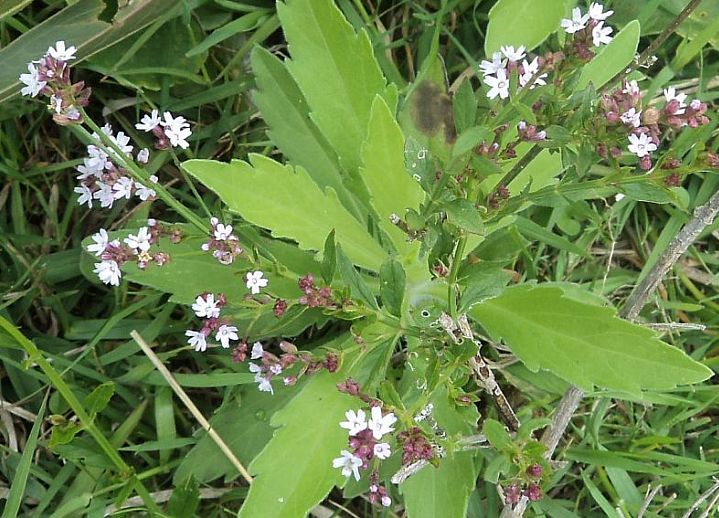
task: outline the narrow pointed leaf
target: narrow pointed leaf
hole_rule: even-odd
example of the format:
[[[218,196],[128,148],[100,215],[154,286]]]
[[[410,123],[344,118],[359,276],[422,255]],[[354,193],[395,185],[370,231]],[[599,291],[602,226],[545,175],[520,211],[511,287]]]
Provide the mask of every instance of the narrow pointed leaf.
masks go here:
[[[362,147],[363,168],[361,173],[370,194],[372,205],[379,217],[379,225],[391,238],[396,249],[404,254],[412,247],[407,241],[407,235],[389,220],[391,214],[403,216],[407,208],[418,210],[424,198],[424,192],[419,183],[407,173],[405,165],[405,141],[401,130],[387,104],[381,97],[377,96],[374,101],[366,140]]]
[[[475,305],[469,313],[496,339],[503,339],[522,362],[533,372],[543,368],[588,391],[595,386],[638,394],[643,389],[669,389],[681,384],[698,383],[710,377],[713,371],[689,357],[682,351],[659,340],[653,331],[618,318],[613,309],[582,303],[564,296],[561,289],[549,286],[534,287],[523,285],[506,289],[503,294]]]
[[[376,272],[387,254],[380,245],[370,236],[362,225],[342,206],[333,190],[329,189],[323,192],[312,180],[303,168],[286,166],[260,155],[250,155],[251,165],[243,161],[234,161],[230,164],[207,160],[191,160],[182,165],[187,171],[220,196],[227,206],[251,223],[271,230],[274,237],[294,239],[303,249],[319,251],[323,249],[325,237],[335,228],[336,242],[342,244],[347,254],[354,263]]]

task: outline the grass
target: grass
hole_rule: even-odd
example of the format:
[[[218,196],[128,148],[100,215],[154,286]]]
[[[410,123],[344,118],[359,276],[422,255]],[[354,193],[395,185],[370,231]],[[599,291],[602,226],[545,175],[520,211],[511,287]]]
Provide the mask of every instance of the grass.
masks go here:
[[[143,204],[90,212],[74,203],[74,169],[84,148],[70,130],[55,125],[42,105],[14,99],[0,103],[0,317],[21,329],[29,344],[9,326],[0,331],[0,393],[4,406],[0,408],[0,491],[6,516],[50,516],[99,515],[131,496],[135,505],[162,508],[167,516],[234,516],[247,492],[236,470],[216,451],[203,462],[187,454],[194,446],[211,451],[197,421],[129,336],[134,328],[156,347],[203,416],[242,400],[243,385],[235,385],[214,370],[234,371],[230,361],[189,354],[182,346],[188,311],[151,289],[126,284],[114,291],[97,284],[81,256],[80,241],[101,227],[121,227],[151,216],[171,220],[177,215]],[[248,2],[216,1],[193,9],[168,12],[130,38],[78,65],[78,75],[93,87],[95,101],[89,110],[95,121],[106,120],[142,142],[133,125],[146,105],[162,105],[199,123],[191,153],[198,157],[226,160],[273,149],[249,94],[253,83],[246,55],[255,43],[285,53],[272,1]],[[600,391],[586,398],[556,457],[568,462],[557,470],[551,496],[538,505],[548,516],[630,516],[650,487],[662,486],[645,516],[681,516],[711,486],[719,469],[716,404],[719,390],[712,382],[637,401],[620,400]],[[545,231],[517,235],[503,252],[515,258],[513,268],[527,279],[579,282],[620,304],[686,220],[688,212],[670,204],[624,202],[613,204],[578,202],[568,208],[536,207],[522,214]],[[644,312],[649,321],[703,323],[707,330],[668,333],[665,339],[692,352],[716,370],[719,353],[719,293],[717,241],[718,223],[713,224],[659,288],[657,300]],[[412,78],[429,44],[438,3],[430,0],[369,2],[338,0],[351,23],[368,31],[385,74],[402,87]],[[659,50],[649,93],[676,81],[710,103],[718,94],[706,87],[719,76],[719,60],[700,16],[689,32],[678,32]],[[482,57],[483,30],[491,2],[455,0],[453,14],[445,23],[442,49],[451,82]],[[0,43],[4,46],[66,7],[64,2],[27,3],[19,12],[5,16],[0,5]],[[217,200],[207,193],[196,194],[167,154],[151,165],[168,188],[197,214],[217,208]],[[216,427],[244,463],[259,451],[269,432],[260,408],[242,413],[258,431],[239,436],[236,422],[216,422]],[[545,390],[525,392],[520,381],[511,395],[539,414],[551,413],[563,389],[547,380]],[[480,480],[470,503],[470,516],[497,516],[499,507],[493,484]],[[708,173],[693,175],[685,181],[689,208],[698,205],[719,187],[719,177]],[[370,516],[381,513],[360,499],[347,500],[335,491],[322,506],[341,516]],[[48,450],[52,426],[76,417],[86,430],[69,443]],[[102,383],[114,383],[114,395],[96,416],[86,415],[87,397]],[[649,18],[654,4],[615,0],[617,16]],[[584,259],[571,252],[574,246],[591,251],[592,259]],[[195,475],[189,483],[172,478],[178,473]],[[714,120],[704,139],[713,148]],[[670,7],[660,9],[658,17],[673,15]],[[661,26],[644,35],[645,45]],[[672,68],[676,55],[684,66]]]

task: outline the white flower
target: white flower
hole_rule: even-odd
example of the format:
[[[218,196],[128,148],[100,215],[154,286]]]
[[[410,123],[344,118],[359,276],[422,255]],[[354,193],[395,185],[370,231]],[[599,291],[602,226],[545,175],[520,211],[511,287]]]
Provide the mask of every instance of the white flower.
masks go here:
[[[166,135],[173,147],[181,147],[182,149],[186,149],[190,146],[186,140],[192,133],[189,127],[189,124],[183,116],[173,117],[170,112],[164,112],[163,116],[165,120],[160,123],[163,127]]]
[[[137,183],[136,186],[136,195],[143,201],[145,201],[156,196],[156,191],[152,189],[141,184]],[[157,183],[158,179],[156,175],[151,175],[149,178],[150,182]]]
[[[252,272],[248,272],[246,275],[246,285],[248,289],[250,289],[252,294],[258,294],[260,290],[268,285],[268,280],[263,278],[264,275],[262,271],[256,271]]]
[[[569,34],[573,34],[585,28],[590,16],[589,14],[582,15],[580,8],[576,7],[572,10],[572,19],[562,19],[560,23],[561,27]]]
[[[483,74],[485,76],[497,73],[500,69],[501,71],[504,67],[504,60],[501,52],[495,52],[492,56],[492,61],[484,60],[480,63],[479,67]]]
[[[186,330],[185,335],[189,337],[187,341],[190,345],[194,347],[196,352],[202,352],[206,351],[207,347],[206,337],[204,333],[200,331]]]
[[[111,208],[115,200],[114,194],[111,186],[102,182],[97,182],[98,190],[94,192],[93,197],[99,200],[102,208]]]
[[[634,134],[628,136],[630,143],[627,149],[638,157],[641,158],[648,155],[657,149],[656,143],[655,145],[647,134],[642,134],[638,136]]]
[[[383,417],[381,407],[372,407],[371,412],[371,417],[368,422],[368,428],[373,432],[373,437],[377,440],[381,439],[384,434],[394,431],[393,425],[397,420],[396,416],[392,413],[389,413]]]
[[[199,295],[192,306],[192,308],[196,315],[201,318],[218,318],[220,314],[220,308],[217,301],[215,299],[214,294],[209,293],[204,297]]]
[[[96,177],[97,170],[88,167],[88,159],[85,159],[85,164],[78,165],[76,169],[80,174],[75,177],[79,180],[84,180],[92,177]]]
[[[366,419],[366,415],[364,411],[360,409],[356,413],[352,410],[348,410],[345,414],[347,421],[338,423],[340,427],[347,429],[350,436],[354,436],[368,427]]]
[[[273,388],[270,381],[267,377],[261,376],[259,373],[255,375],[255,382],[258,383],[258,387],[259,391],[263,392],[267,392],[274,393]]]
[[[91,237],[94,242],[95,243],[87,246],[87,251],[93,253],[97,256],[101,256],[107,247],[109,243],[109,236],[107,232],[103,227],[97,233],[91,236]]]
[[[615,12],[612,10],[604,12],[603,9],[604,9],[603,5],[597,2],[593,2],[589,8],[588,16],[594,20],[601,21],[605,20]]]
[[[672,100],[676,100],[679,104],[679,109],[673,114],[678,115],[685,113],[687,94],[683,93],[677,94],[675,87],[670,87],[664,90],[664,95],[667,103],[671,102]]]
[[[269,369],[272,374],[276,375],[280,375],[282,372],[282,367],[280,363],[275,363],[270,365]]]
[[[50,46],[47,51],[50,56],[59,61],[67,61],[75,59],[76,48],[73,46],[66,48],[64,41],[57,41],[54,47]]]
[[[354,475],[355,480],[360,481],[359,467],[361,467],[363,463],[362,459],[358,457],[346,450],[341,450],[341,456],[333,460],[333,468],[341,468],[342,475],[347,477]]]
[[[374,445],[374,456],[382,460],[389,458],[391,454],[391,450],[388,443],[378,443]]]
[[[614,198],[615,198],[615,202],[619,202],[625,198],[625,195],[622,193],[617,193]]]
[[[260,359],[263,357],[264,351],[261,343],[256,341],[253,345],[250,358],[253,359]]]
[[[387,507],[391,506],[391,498],[388,496],[386,495],[381,498],[381,502],[382,506]]]
[[[112,186],[112,190],[114,191],[114,195],[115,199],[119,199],[123,198],[130,199],[132,195],[132,190],[134,186],[134,182],[130,177],[122,177],[118,178]]]
[[[61,97],[56,95],[57,94],[53,94],[50,99],[50,103],[49,106],[55,113],[61,113],[63,108],[63,101]]]
[[[539,66],[538,57],[535,57],[531,63],[524,59],[522,65],[523,73],[519,77],[519,82],[522,87],[526,86],[531,79],[539,70]],[[546,85],[545,79],[547,76],[546,72],[538,76],[530,87],[531,90],[536,86]]]
[[[701,101],[697,99],[695,99],[691,101],[689,105],[692,110],[698,111],[701,107]]]
[[[516,62],[520,60],[525,57],[525,52],[526,48],[522,45],[516,49],[510,45],[500,47],[501,51],[507,59],[511,62]]]
[[[129,145],[130,137],[124,134],[121,130],[116,136],[109,135],[112,141],[120,148],[122,152],[129,156],[133,150],[133,146]]]
[[[153,218],[149,218],[147,221],[147,226],[150,227],[155,227],[157,224],[157,220]]]
[[[21,89],[21,94],[24,96],[29,95],[35,98],[46,85],[46,81],[40,81],[40,80],[37,68],[33,63],[28,63],[28,73],[19,75],[19,80],[26,86]]]
[[[640,89],[636,80],[631,80],[622,91],[624,93],[633,94],[635,95],[640,93]]]
[[[215,239],[223,241],[229,238],[232,233],[233,227],[230,225],[226,225],[219,223],[215,227],[214,235]]]
[[[611,34],[613,30],[611,27],[603,27],[604,22],[599,22],[592,30],[592,34],[593,42],[594,46],[598,47],[604,44],[609,44],[612,40]]]
[[[107,154],[100,148],[94,145],[87,145],[88,158],[83,161],[86,167],[97,172],[101,172],[105,169],[109,169],[110,165]]]
[[[230,345],[229,340],[239,340],[239,337],[237,333],[238,329],[237,327],[228,325],[221,325],[218,329],[215,338],[217,340],[220,342],[223,348],[229,348]]]
[[[143,148],[137,153],[137,157],[136,158],[138,163],[143,164],[147,164],[149,160],[149,152],[148,148]]]
[[[487,85],[491,87],[487,94],[486,94],[489,99],[493,99],[498,96],[502,99],[506,99],[509,95],[509,82],[505,70],[499,70],[497,73],[497,77],[489,76],[485,76],[484,81]]]
[[[150,241],[151,237],[148,227],[141,227],[138,231],[137,235],[130,234],[124,241],[128,246],[136,252],[141,251],[147,252],[150,248],[151,244]]]
[[[634,108],[630,108],[627,112],[623,113],[620,117],[621,121],[626,124],[631,125],[635,128],[640,126],[640,121],[641,111],[637,112]]]
[[[115,260],[103,260],[102,262],[94,264],[95,268],[93,272],[97,274],[100,280],[105,284],[109,284],[115,286],[119,286],[121,276],[121,272],[119,266]]]
[[[160,125],[161,119],[160,119],[158,110],[153,109],[151,114],[144,114],[140,122],[140,123],[135,124],[136,129],[147,132],[151,131],[155,128]]]
[[[80,206],[87,204],[88,208],[92,208],[93,193],[86,185],[82,184],[74,188],[74,192],[80,194],[80,195],[77,201]]]

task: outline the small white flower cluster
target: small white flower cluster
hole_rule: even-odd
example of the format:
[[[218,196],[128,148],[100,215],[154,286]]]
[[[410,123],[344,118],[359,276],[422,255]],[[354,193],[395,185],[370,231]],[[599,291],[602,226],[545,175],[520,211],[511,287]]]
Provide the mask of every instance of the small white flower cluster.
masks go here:
[[[197,352],[204,352],[207,348],[207,339],[214,331],[216,340],[220,343],[223,348],[230,348],[230,340],[235,341],[240,340],[237,333],[238,328],[225,321],[220,319],[221,308],[225,305],[225,300],[222,294],[217,297],[212,293],[206,293],[196,297],[195,301],[192,306],[196,316],[204,319],[203,326],[199,331],[192,330],[188,330],[184,333],[188,338],[189,345],[193,346]]]
[[[212,251],[212,256],[222,264],[228,265],[233,263],[236,257],[241,254],[243,250],[239,242],[239,238],[234,234],[232,225],[227,225],[220,223],[218,218],[212,217],[210,220],[211,226],[209,240],[201,245],[202,251]]]
[[[354,476],[355,480],[360,481],[360,468],[365,469],[369,467],[369,462],[374,459],[385,460],[391,456],[391,448],[388,442],[380,442],[384,436],[393,432],[397,417],[391,412],[384,414],[379,406],[375,406],[371,408],[371,415],[368,420],[364,410],[360,409],[356,411],[350,410],[345,413],[346,421],[339,423],[340,427],[348,430],[349,444],[354,451],[341,450],[340,457],[333,459],[333,467],[341,470],[342,475],[347,477]],[[379,499],[383,506],[391,506],[391,500],[384,489],[373,482],[370,489],[374,499]]]
[[[111,155],[98,145],[90,144],[87,148],[87,155],[82,164],[77,167],[79,184],[73,191],[79,194],[78,203],[92,209],[94,199],[99,201],[101,208],[111,208],[118,199],[129,199],[135,194],[141,201],[146,201],[155,197],[156,193],[153,189],[136,182],[126,175],[127,171],[115,164]],[[110,124],[102,126],[102,132],[114,142],[128,157],[132,156],[133,147],[130,143],[130,138],[121,131],[114,135]],[[142,155],[147,153],[147,150],[141,150],[138,154],[138,161],[142,162]],[[148,178],[153,183],[157,183],[158,178],[153,175]],[[96,133],[92,135],[99,143],[100,139]]]
[[[43,58],[28,63],[28,73],[19,75],[19,80],[26,86],[21,89],[21,95],[35,97],[46,87],[49,78],[40,72],[49,57],[59,63],[66,63],[75,59],[76,48],[72,46],[66,48],[65,41],[58,41],[53,48],[51,45]],[[57,71],[53,70],[53,76]]]
[[[102,259],[100,263],[94,263],[94,272],[104,284],[119,286],[122,275],[120,267],[127,261],[132,259],[136,260],[140,268],[145,268],[152,259],[159,265],[165,264],[168,259],[168,255],[160,252],[153,256],[149,253],[151,246],[156,240],[150,229],[155,220],[148,220],[148,226],[139,228],[136,234],[130,234],[121,242],[117,239],[110,241],[108,233],[104,228],[90,238],[95,242],[87,246],[87,251]]]
[[[282,364],[273,354],[265,352],[260,342],[255,342],[251,350],[250,359],[262,361],[259,363],[249,362],[248,367],[250,372],[255,374],[254,380],[258,385],[258,389],[263,392],[269,392],[274,395],[274,391],[271,382],[272,378],[281,374],[283,370]],[[285,385],[291,385],[293,382],[291,377],[285,377],[283,380]]]
[[[502,46],[499,52],[495,52],[492,57],[492,61],[484,60],[479,65],[485,84],[490,87],[487,96],[490,100],[499,97],[505,100],[509,95],[510,75],[512,70],[518,70],[520,87],[525,87],[540,70],[539,57],[535,57],[531,62],[526,59],[525,47],[521,46],[516,49],[512,46]],[[547,73],[537,76],[529,87],[541,86],[546,84]]]
[[[139,130],[147,132],[152,132],[158,139],[156,146],[160,149],[165,149],[171,146],[186,149],[190,146],[187,140],[192,134],[189,124],[184,117],[180,116],[175,117],[169,112],[165,111],[161,119],[158,110],[153,109],[150,115],[146,114],[142,117],[141,122],[134,126]]]
[[[561,27],[569,34],[574,34],[590,26],[591,30],[592,41],[595,47],[610,43],[613,39],[610,35],[614,30],[610,27],[604,27],[605,20],[611,16],[614,11],[604,11],[603,5],[597,2],[593,2],[590,6],[587,14],[582,14],[581,9],[576,6],[572,11],[572,19],[561,19]]]

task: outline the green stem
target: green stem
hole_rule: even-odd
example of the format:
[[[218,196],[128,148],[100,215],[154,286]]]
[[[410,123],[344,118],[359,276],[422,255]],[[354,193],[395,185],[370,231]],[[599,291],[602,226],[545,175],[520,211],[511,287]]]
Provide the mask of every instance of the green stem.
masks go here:
[[[67,402],[82,424],[84,429],[91,435],[103,451],[120,472],[127,475],[132,474],[132,469],[122,458],[102,432],[98,429],[93,420],[86,412],[82,404],[57,371],[53,368],[33,342],[28,339],[4,317],[0,316],[0,328],[4,329],[26,351],[29,360],[37,364],[47,377],[52,385],[56,388]],[[141,481],[137,480],[135,487],[136,491],[150,510],[160,512],[159,508],[155,503]]]
[[[121,149],[92,121],[84,110],[81,111],[84,121],[92,131],[98,135],[102,144],[113,151],[110,155],[113,161],[119,161],[124,168],[129,172],[133,179],[145,186],[154,190],[160,198],[169,206],[204,233],[208,232],[209,225],[202,220],[190,210],[181,203],[168,191],[162,185],[150,182],[149,177],[133,160],[129,160]],[[98,142],[98,139],[94,137],[82,126],[73,126],[90,142]]]
[[[459,294],[459,287],[457,283],[457,277],[468,239],[467,234],[463,232],[455,247],[455,251],[453,255],[452,263],[448,279],[448,302],[450,315],[454,320],[457,316],[457,301]]]

